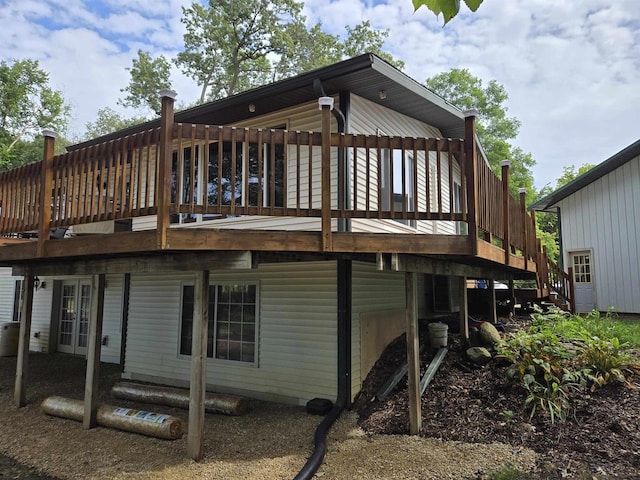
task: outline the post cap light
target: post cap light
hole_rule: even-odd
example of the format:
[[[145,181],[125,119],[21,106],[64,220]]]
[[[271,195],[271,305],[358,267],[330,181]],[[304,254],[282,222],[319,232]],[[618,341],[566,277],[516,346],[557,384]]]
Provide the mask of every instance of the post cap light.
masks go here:
[[[518,191],[519,193],[520,194],[525,194],[527,193],[527,189],[523,187],[521,187],[521,189],[520,187]]]
[[[500,162],[500,166],[503,167],[510,167],[511,163],[511,161],[506,159]]]
[[[470,117],[474,117],[478,116],[479,113],[477,109],[473,108],[471,109],[470,109],[463,111],[463,114],[465,118]]]
[[[174,99],[177,97],[177,93],[173,90],[169,89],[163,89],[159,91],[159,96],[162,97],[168,97],[172,99]]]
[[[318,99],[319,109],[321,109],[325,106],[329,106],[330,109],[333,109],[334,101],[333,97],[328,97],[324,96],[326,97],[319,97]]]
[[[50,129],[44,129],[43,131],[42,129],[42,134],[44,137],[57,138],[58,136],[58,134],[54,131]]]

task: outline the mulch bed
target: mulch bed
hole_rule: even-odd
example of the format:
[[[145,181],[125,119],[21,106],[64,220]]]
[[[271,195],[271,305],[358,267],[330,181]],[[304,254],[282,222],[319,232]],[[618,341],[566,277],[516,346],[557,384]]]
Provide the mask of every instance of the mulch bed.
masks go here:
[[[523,408],[524,391],[506,380],[505,371],[508,365],[495,359],[484,367],[473,370],[467,369],[458,335],[450,335],[450,349],[434,378],[422,398],[422,436],[456,441],[485,443],[502,442],[518,447],[528,447],[539,453],[536,476],[543,479],[578,478],[582,479],[607,478],[640,479],[640,377],[630,379],[638,388],[631,389],[621,385],[608,386],[595,392],[573,400],[574,410],[568,421],[551,423],[543,414],[536,414],[531,420]],[[403,335],[390,344],[366,380],[363,389],[353,405],[359,415],[359,424],[367,433],[408,434],[408,406],[406,381],[402,381],[384,401],[371,400],[381,385],[406,358],[406,343]],[[424,352],[421,364],[425,369],[432,356],[431,352]],[[522,327],[527,320],[521,318],[512,328]],[[529,473],[526,478],[537,478]]]

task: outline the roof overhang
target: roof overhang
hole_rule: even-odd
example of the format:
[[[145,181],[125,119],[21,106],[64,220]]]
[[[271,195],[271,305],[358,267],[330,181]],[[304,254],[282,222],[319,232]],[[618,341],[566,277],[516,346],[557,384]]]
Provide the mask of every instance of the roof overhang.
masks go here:
[[[314,88],[314,81],[319,80],[326,95],[336,95],[344,91],[352,93],[439,128],[444,137],[464,138],[464,115],[460,110],[429,90],[424,86],[373,54],[364,54],[357,57],[293,77],[259,87],[222,99],[177,112],[175,116],[176,122],[221,125],[231,124],[315,100],[320,95]],[[159,118],[117,132],[69,147],[72,150],[107,141],[159,126]],[[380,99],[380,91],[386,92],[386,98]],[[255,107],[253,112],[249,112],[249,103]]]

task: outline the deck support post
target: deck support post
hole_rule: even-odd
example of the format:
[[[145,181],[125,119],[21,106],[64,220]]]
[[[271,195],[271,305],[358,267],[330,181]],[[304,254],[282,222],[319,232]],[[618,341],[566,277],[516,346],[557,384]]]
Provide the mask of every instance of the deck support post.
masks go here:
[[[208,332],[209,275],[209,271],[205,270],[196,273],[195,277],[192,339],[190,390],[187,453],[189,458],[199,462],[204,456],[205,395],[206,391],[206,364]]]
[[[50,233],[51,214],[52,208],[51,202],[53,183],[53,161],[55,145],[56,133],[50,130],[43,130],[44,142],[44,149],[41,173],[41,186],[39,202],[39,222],[37,252],[38,257],[44,257],[46,244],[49,239]]]
[[[478,111],[473,109],[464,112],[465,118],[465,163],[464,167],[466,186],[467,215],[468,233],[471,250],[471,255],[476,256],[478,252],[477,208],[478,200],[477,169],[476,127],[475,122]]]
[[[28,360],[30,337],[32,314],[34,277],[30,270],[25,275],[22,284],[22,296],[19,341],[18,348],[14,397],[14,404],[19,408],[26,405],[26,384],[28,373]]]
[[[333,97],[320,97],[318,100],[319,107],[322,111],[321,116],[322,139],[321,154],[321,190],[322,194],[321,209],[322,247],[324,251],[332,251],[333,247],[332,242],[331,201],[331,112],[334,101]]]
[[[86,429],[94,428],[97,424],[98,396],[100,362],[104,304],[105,274],[98,274],[93,276],[91,291],[91,304],[88,343],[84,402],[83,427]]]
[[[171,187],[172,152],[173,150],[172,128],[174,123],[174,103],[177,93],[171,90],[160,90],[161,101],[160,140],[158,162],[156,192],[157,220],[157,244],[159,249],[167,249],[167,231],[170,227]]]
[[[526,271],[528,264],[528,251],[527,247],[528,243],[527,232],[527,225],[526,196],[526,192],[527,192],[525,188],[520,188],[519,191],[520,204],[521,210],[520,214],[522,218],[522,230],[523,248],[522,253],[524,260],[524,268]]]
[[[468,341],[469,337],[468,316],[468,303],[467,280],[467,276],[459,277],[460,303],[460,308],[459,325],[460,333],[464,341]]]
[[[421,413],[420,370],[420,363],[419,342],[417,277],[417,273],[413,272],[405,272],[406,304],[406,325],[407,331],[406,335],[407,347],[408,377],[409,410],[410,430],[410,434],[416,436],[419,432],[422,424]]]
[[[495,283],[495,279],[489,279],[488,282],[489,295],[490,313],[490,321],[493,323],[497,323],[497,307],[496,302]]]
[[[505,253],[505,266],[510,264],[511,247],[510,234],[510,222],[509,199],[510,195],[509,190],[509,171],[511,162],[508,160],[502,160],[500,164],[502,171],[503,203],[503,225],[504,231],[503,246]]]
[[[568,275],[569,285],[569,306],[571,313],[576,314],[575,294],[574,287],[574,282],[573,267],[568,267],[567,271]]]
[[[510,312],[512,316],[515,315],[515,301],[516,303],[515,291],[514,280],[510,279],[508,283],[509,294],[510,308]]]

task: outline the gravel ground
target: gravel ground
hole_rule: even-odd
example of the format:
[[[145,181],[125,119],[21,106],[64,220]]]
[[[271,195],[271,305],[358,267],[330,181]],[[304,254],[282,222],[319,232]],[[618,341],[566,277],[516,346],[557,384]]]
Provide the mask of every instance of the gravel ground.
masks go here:
[[[79,399],[83,396],[85,360],[61,354],[31,354],[26,407],[18,410],[12,404],[13,385],[15,376],[15,358],[0,358],[0,456],[0,478],[117,479],[173,479],[196,478],[219,479],[287,479],[295,476],[311,453],[313,433],[321,417],[307,415],[301,407],[253,401],[248,415],[233,417],[207,414],[205,430],[205,459],[199,464],[186,459],[186,438],[174,441],[161,440],[99,427],[86,431],[80,423],[44,415],[38,406],[45,397],[55,394]],[[397,435],[367,435],[358,427],[355,413],[347,412],[329,433],[327,457],[317,476],[323,479],[472,479],[506,464],[516,465],[523,469],[533,468],[536,456],[531,450],[515,448],[504,444],[469,444]],[[119,366],[103,364],[101,368],[100,389],[101,402],[171,414],[181,417],[186,425],[187,411],[111,399],[109,389],[119,378]]]

